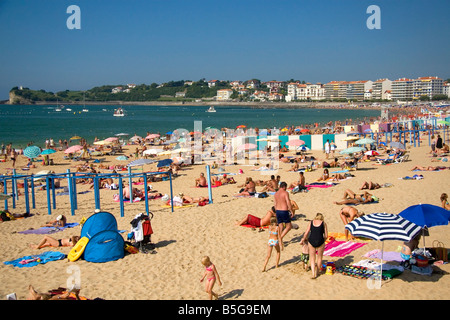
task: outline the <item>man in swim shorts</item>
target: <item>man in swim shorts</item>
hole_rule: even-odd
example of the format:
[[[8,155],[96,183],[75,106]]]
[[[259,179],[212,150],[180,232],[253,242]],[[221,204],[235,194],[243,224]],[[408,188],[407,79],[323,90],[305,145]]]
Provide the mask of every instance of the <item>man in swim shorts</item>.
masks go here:
[[[291,220],[293,217],[292,209],[292,205],[289,197],[289,193],[286,191],[287,187],[287,182],[281,182],[280,185],[279,190],[275,193],[274,198],[274,205],[276,212],[277,221],[281,231],[281,239],[291,230],[292,226]]]

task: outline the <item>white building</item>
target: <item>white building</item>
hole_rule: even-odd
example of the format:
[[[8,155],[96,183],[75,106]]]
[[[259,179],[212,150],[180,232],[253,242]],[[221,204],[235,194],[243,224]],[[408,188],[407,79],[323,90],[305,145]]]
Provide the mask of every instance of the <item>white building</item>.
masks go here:
[[[446,96],[450,98],[450,83],[444,82],[443,89],[443,94],[448,95]]]
[[[391,91],[392,95],[392,100],[412,100],[413,98],[413,86],[414,80],[406,78],[399,78],[401,79],[394,80],[392,83],[392,87]]]
[[[226,101],[231,99],[231,95],[233,94],[233,90],[229,89],[219,89],[221,90],[217,90],[217,94],[216,99],[218,101]]]
[[[380,99],[384,100],[388,100],[386,93],[387,91],[391,91],[392,89],[392,81],[388,79],[379,79],[375,81],[374,80],[372,87],[372,99],[376,99],[380,100]]]
[[[436,95],[443,94],[444,83],[443,79],[436,77],[419,77],[413,81],[413,99],[418,99],[422,96],[427,96],[431,99]]]
[[[319,83],[315,84],[306,83],[308,84],[293,83],[289,83],[287,87],[288,88],[286,97],[286,101],[301,100],[321,100],[325,98],[325,90],[322,84]]]

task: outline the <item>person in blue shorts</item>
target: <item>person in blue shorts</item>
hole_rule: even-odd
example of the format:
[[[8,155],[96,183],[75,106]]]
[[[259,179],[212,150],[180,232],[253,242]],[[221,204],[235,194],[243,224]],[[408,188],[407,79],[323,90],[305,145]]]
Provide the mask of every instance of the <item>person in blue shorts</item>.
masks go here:
[[[280,185],[279,190],[275,193],[274,198],[274,208],[275,206],[277,220],[280,227],[281,236],[281,240],[283,240],[284,236],[292,229],[292,225],[291,221],[293,217],[293,211],[292,204],[289,197],[289,193],[286,191],[287,187],[287,182],[281,182]]]

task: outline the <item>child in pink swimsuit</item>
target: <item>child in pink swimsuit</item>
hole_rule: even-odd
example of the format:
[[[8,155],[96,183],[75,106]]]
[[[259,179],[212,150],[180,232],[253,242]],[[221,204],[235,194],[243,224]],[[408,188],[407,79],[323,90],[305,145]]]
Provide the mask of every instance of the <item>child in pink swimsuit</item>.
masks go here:
[[[210,301],[214,295],[215,299],[218,299],[218,295],[212,291],[216,281],[216,279],[221,287],[223,285],[222,284],[218,273],[216,268],[208,256],[204,256],[202,260],[202,264],[206,267],[205,272],[203,276],[200,280],[202,283],[206,276],[205,290],[208,294]]]

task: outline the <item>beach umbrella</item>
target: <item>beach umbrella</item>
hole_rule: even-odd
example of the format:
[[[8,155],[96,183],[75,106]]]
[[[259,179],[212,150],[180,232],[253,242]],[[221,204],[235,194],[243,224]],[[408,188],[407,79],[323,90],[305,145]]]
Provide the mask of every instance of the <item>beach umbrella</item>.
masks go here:
[[[257,148],[257,145],[249,143],[248,144],[244,144],[239,146],[238,149],[239,150],[248,150]]]
[[[134,135],[136,136],[134,136],[131,138],[129,139],[133,141],[139,140],[143,140],[144,139],[140,136]]]
[[[340,150],[340,154],[348,154],[357,153],[362,151],[365,150],[363,147],[352,147],[345,149],[341,151]]]
[[[355,136],[349,136],[343,139],[341,140],[345,141],[348,141],[359,140],[359,137]]]
[[[365,129],[364,132],[367,133],[371,133],[372,131],[372,129],[368,128],[370,129]]]
[[[180,164],[184,162],[184,158],[180,157],[175,157],[171,158],[172,161],[177,164]]]
[[[445,120],[440,120],[436,122],[439,124],[443,124],[449,126],[450,126],[450,122]]]
[[[374,214],[365,215],[354,220],[344,227],[354,236],[367,238],[383,242],[382,243],[380,282],[381,284],[384,244],[384,240],[390,240],[409,241],[413,238],[420,232],[422,228],[410,221],[398,215],[386,213],[372,213]]]
[[[371,144],[375,142],[376,141],[370,138],[362,138],[364,139],[360,139],[356,141],[355,140],[355,144],[363,145],[367,144]]]
[[[64,153],[68,154],[70,153],[74,153],[83,149],[83,146],[79,145],[76,145],[72,146],[65,150]]]
[[[92,144],[96,145],[108,145],[113,143],[112,141],[100,140],[101,141],[97,141]]]
[[[158,168],[163,167],[170,166],[170,164],[174,161],[170,159],[162,159],[164,160],[160,160],[157,165]]]
[[[283,128],[282,130],[281,128],[281,132],[286,132],[289,130],[287,128]]]
[[[172,131],[168,131],[167,133],[166,131],[166,135],[170,135],[174,133]]]
[[[13,197],[11,196],[13,195],[7,194],[0,194],[0,201],[2,200],[6,200]]]
[[[405,145],[399,142],[393,141],[391,141],[388,145],[392,147],[397,149],[401,149],[405,150],[406,149]]]
[[[374,156],[379,155],[379,153],[373,150],[368,150],[370,151],[365,152],[365,155]]]
[[[148,164],[155,163],[156,161],[157,160],[147,159],[143,158],[145,159],[138,159],[130,162],[127,166],[129,167],[138,166],[142,166]]]
[[[157,154],[163,151],[162,149],[148,149],[142,152],[144,153],[142,154],[146,155]]]
[[[161,136],[158,134],[150,134],[145,137],[146,141],[148,139],[153,139],[158,138]]]
[[[128,157],[126,156],[121,155],[123,156],[119,156],[115,158],[116,160],[123,161],[128,160]]]
[[[30,146],[25,149],[24,148],[23,155],[26,156],[28,158],[32,159],[36,158],[41,154],[41,150],[39,147],[35,146]]]
[[[311,131],[308,129],[301,129],[300,132],[304,133],[309,132]]]
[[[83,138],[79,136],[78,136],[74,136],[69,139],[71,140],[79,140]]]
[[[107,138],[103,141],[114,142],[115,142],[119,140],[119,138],[117,137],[111,137]]]
[[[244,125],[241,125],[237,126],[237,128],[246,128],[246,126]]]
[[[305,141],[301,140],[291,140],[287,142],[286,141],[286,145],[291,146],[301,146],[305,144]]]
[[[420,226],[429,228],[435,226],[444,225],[448,225],[450,218],[450,212],[441,207],[435,205],[427,204],[420,204],[411,206],[399,213],[399,217],[400,216]]]
[[[57,152],[55,151],[57,150],[51,149],[44,149],[43,151],[42,149],[41,155],[49,155]]]
[[[119,137],[122,136],[127,136],[130,134],[126,133],[117,133],[119,134],[116,134],[114,135]]]

